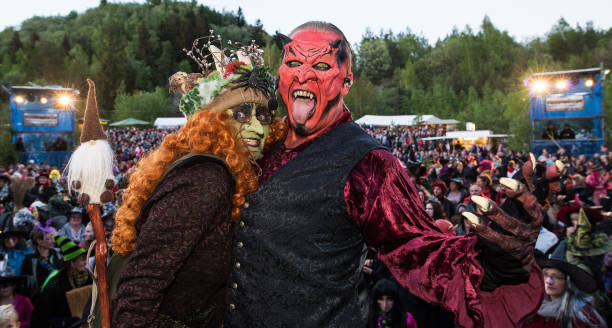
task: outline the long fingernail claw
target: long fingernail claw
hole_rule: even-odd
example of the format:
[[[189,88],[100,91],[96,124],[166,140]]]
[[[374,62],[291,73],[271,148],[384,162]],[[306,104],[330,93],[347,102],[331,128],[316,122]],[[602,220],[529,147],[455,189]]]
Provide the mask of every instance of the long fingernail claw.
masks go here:
[[[466,218],[474,225],[478,225],[480,224],[480,220],[476,214],[469,212],[464,212],[463,211],[462,216]]]
[[[514,191],[518,191],[520,189],[520,185],[518,181],[514,179],[505,177],[501,177],[503,178],[500,178],[500,184]]]
[[[491,208],[491,205],[489,199],[486,198],[481,196],[472,196],[471,199],[480,209],[480,210],[484,212],[488,212]]]

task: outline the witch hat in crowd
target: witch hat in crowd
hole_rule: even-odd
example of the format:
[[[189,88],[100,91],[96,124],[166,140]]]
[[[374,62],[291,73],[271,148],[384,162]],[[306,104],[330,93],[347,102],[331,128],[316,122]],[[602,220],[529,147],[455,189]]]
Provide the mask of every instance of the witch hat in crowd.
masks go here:
[[[102,128],[100,122],[97,103],[96,96],[96,91],[94,82],[90,79],[86,79],[89,87],[88,97],[86,107],[84,114],[84,121],[82,131],[80,138],[80,142],[83,143],[94,140],[107,139],[107,137]]]
[[[62,253],[65,262],[69,262],[75,259],[82,254],[86,254],[86,251],[71,240],[63,236],[57,235],[52,235],[56,243],[59,247]]]
[[[591,293],[597,290],[597,282],[593,276],[590,273],[578,266],[568,262],[566,255],[567,246],[566,241],[562,241],[548,258],[543,258],[536,256],[536,262],[542,269],[549,268],[554,268],[570,276],[573,283],[581,290],[586,293]]]
[[[584,208],[580,208],[579,212],[578,225],[576,230],[572,235],[568,237],[568,247],[567,251],[568,261],[571,263],[588,262],[586,258],[603,255],[612,251],[612,240],[608,238],[607,232],[598,231],[597,222],[593,220],[591,216],[587,216]]]

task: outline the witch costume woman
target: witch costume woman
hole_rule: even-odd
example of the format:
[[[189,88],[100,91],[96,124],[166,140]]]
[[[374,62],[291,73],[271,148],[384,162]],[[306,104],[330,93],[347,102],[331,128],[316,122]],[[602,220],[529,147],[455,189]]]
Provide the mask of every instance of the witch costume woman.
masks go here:
[[[179,106],[188,118],[187,123],[177,132],[166,137],[159,148],[139,162],[123,198],[123,206],[118,209],[112,240],[114,251],[123,256],[125,263],[117,281],[113,274],[113,262],[110,266],[111,293],[116,289],[111,301],[112,327],[221,327],[223,319],[228,276],[231,269],[232,233],[232,222],[239,218],[241,207],[246,206],[245,197],[258,188],[255,160],[260,157],[266,142],[270,142],[280,129],[272,120],[276,104],[274,98],[274,80],[263,65],[262,52],[255,46],[238,46],[231,51],[211,45],[221,39],[212,35],[194,41],[194,49],[188,53],[202,68],[203,74],[176,73],[170,80],[171,88],[185,94]],[[198,42],[204,40],[213,57],[217,70],[209,73],[206,56],[200,56],[206,49],[198,49]]]

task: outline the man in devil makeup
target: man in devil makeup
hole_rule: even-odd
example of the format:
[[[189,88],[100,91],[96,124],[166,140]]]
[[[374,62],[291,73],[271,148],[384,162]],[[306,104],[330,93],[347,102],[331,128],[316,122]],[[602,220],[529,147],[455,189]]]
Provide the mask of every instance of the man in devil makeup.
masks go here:
[[[350,46],[342,32],[330,23],[308,22],[295,29],[288,37],[278,36],[284,44],[280,73],[279,91],[288,109],[288,131],[285,137],[267,149],[260,163],[263,171],[259,189],[248,197],[234,230],[233,270],[229,278],[229,289],[224,323],[226,327],[363,327],[366,320],[361,312],[356,288],[365,254],[366,245],[375,247],[397,281],[415,295],[432,304],[441,306],[454,314],[456,324],[463,327],[515,327],[526,317],[537,310],[543,294],[542,274],[533,261],[533,249],[542,218],[540,204],[532,193],[533,160],[526,163],[522,172],[523,181],[504,179],[506,201],[500,206],[482,197],[474,200],[479,208],[477,213],[467,215],[476,234],[456,236],[441,233],[427,215],[409,178],[392,154],[356,125],[343,101],[353,82]],[[554,185],[556,170],[554,165],[547,174],[548,181]]]

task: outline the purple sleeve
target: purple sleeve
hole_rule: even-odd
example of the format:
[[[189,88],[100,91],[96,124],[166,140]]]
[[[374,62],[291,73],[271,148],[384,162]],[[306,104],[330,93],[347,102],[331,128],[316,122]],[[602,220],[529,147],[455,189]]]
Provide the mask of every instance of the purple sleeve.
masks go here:
[[[478,260],[477,239],[476,235],[456,236],[441,233],[427,215],[413,185],[395,157],[385,150],[375,150],[368,154],[351,172],[345,186],[344,195],[348,211],[360,228],[368,245],[377,247],[381,258],[398,281],[413,294],[428,302],[442,306],[454,313],[456,323],[463,327],[478,327],[482,326],[511,327],[538,309],[543,291],[539,269],[535,268],[528,283],[510,286],[503,286],[490,293],[481,291],[479,287],[484,273]]]

